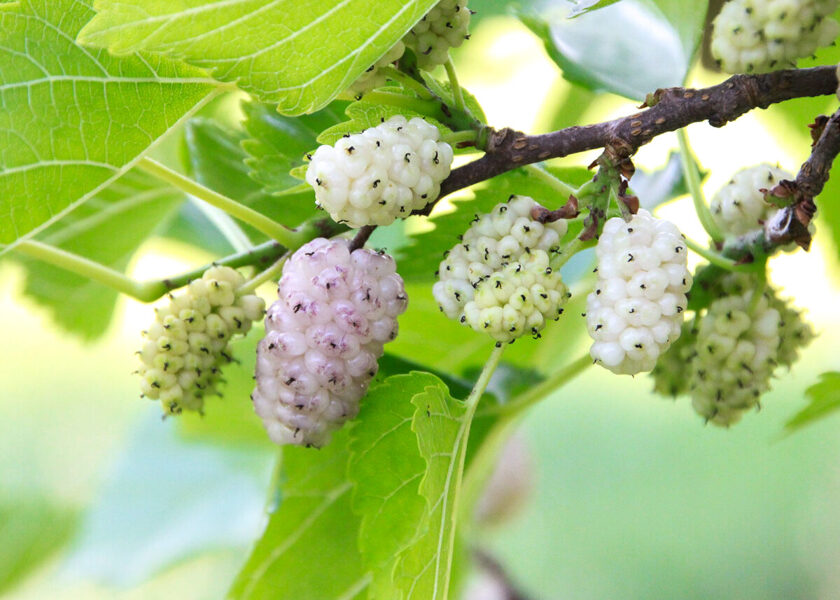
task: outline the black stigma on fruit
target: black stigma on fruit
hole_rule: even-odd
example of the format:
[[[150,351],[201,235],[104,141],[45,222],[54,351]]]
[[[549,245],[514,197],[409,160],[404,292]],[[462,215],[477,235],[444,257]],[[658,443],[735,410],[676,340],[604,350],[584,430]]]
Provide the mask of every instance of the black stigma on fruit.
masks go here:
[[[375,190],[379,184],[381,180],[379,179],[378,179],[373,182],[372,186]]]
[[[679,246],[675,247],[675,253],[680,253],[683,249],[683,248],[683,247]]]
[[[381,200],[380,199],[379,204],[384,206],[386,203],[386,201],[385,200]]]
[[[293,312],[296,313],[302,308],[302,304],[300,303],[299,303],[295,305],[293,309]]]
[[[352,154],[355,149],[354,146],[349,146],[346,150],[348,154]]]
[[[376,147],[379,148],[381,144],[379,140],[376,140]]]
[[[322,180],[320,178],[316,178],[316,184],[319,186],[323,185],[322,184]]]
[[[603,326],[602,324],[597,324],[594,329],[596,331],[600,330]]]
[[[297,380],[293,377],[289,377],[284,383],[288,386],[295,382]]]
[[[502,287],[502,281],[498,280],[497,279],[495,286],[498,289]]]
[[[461,323],[465,323],[466,322],[466,318],[465,316],[461,316],[459,320]]]
[[[409,152],[405,154],[404,157],[405,162],[410,163],[410,152]]]
[[[635,259],[634,258],[632,254],[629,254],[629,259],[628,257],[627,262],[631,262]]]

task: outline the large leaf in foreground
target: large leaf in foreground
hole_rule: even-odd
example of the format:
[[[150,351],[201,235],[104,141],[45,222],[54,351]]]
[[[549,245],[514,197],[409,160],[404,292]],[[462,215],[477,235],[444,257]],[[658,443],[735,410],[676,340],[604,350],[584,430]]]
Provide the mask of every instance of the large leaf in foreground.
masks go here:
[[[300,114],[319,110],[390,49],[438,0],[194,0],[97,0],[95,5],[99,13],[79,36],[83,43],[108,48],[116,54],[144,50],[174,55],[194,65],[207,68],[220,80],[232,82],[266,102],[276,103],[284,114]]]
[[[395,582],[401,598],[408,600],[412,599],[433,600],[446,598],[451,584],[457,543],[455,520],[463,466],[465,459],[470,426],[470,420],[465,404],[453,398],[444,384],[439,381],[434,385],[427,386],[424,392],[413,396],[412,403],[416,408],[412,426],[417,436],[420,452],[426,463],[426,472],[419,489],[427,504],[423,533],[417,541],[400,554],[395,573]]]
[[[362,517],[359,535],[359,546],[367,566],[373,573],[370,598],[383,598],[391,595],[391,575],[397,555],[417,536],[418,524],[422,519],[426,509],[426,502],[417,490],[425,473],[426,463],[420,454],[416,434],[411,429],[415,408],[411,401],[413,396],[423,393],[427,385],[436,386],[440,380],[431,374],[414,372],[391,377],[372,389],[365,399],[359,417],[351,431],[351,456],[348,471],[349,477],[354,486],[353,509]]]
[[[352,487],[346,476],[348,455],[348,431],[346,427],[333,436],[332,441],[320,450],[297,447],[284,447],[282,454],[284,478],[279,491],[282,501],[279,507],[271,516],[267,527],[233,586],[229,596],[235,599],[296,600],[315,597],[319,600],[349,600],[365,598],[369,579],[356,543],[360,520],[351,508]]]
[[[37,240],[86,257],[120,271],[124,271],[132,257],[144,240],[162,225],[181,203],[183,196],[180,192],[142,172],[131,171],[38,235]],[[103,285],[46,263],[22,257],[27,273],[24,293],[49,308],[57,323],[69,331],[89,340],[103,334],[112,318],[118,294]]]
[[[61,216],[66,210],[89,198],[122,175],[159,138],[213,94],[213,83],[198,70],[158,57],[128,56],[116,59],[103,50],[93,51],[73,43],[78,31],[94,15],[87,0],[26,0],[0,12],[0,189],[0,243],[8,244]]]

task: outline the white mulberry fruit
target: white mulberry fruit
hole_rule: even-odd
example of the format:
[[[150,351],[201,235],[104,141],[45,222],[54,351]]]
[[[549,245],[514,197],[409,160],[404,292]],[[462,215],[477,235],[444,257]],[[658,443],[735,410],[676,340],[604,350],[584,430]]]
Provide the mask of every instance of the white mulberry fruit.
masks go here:
[[[256,412],[262,419],[271,439],[277,443],[319,447],[328,442],[332,432],[358,413],[360,400],[377,371],[384,344],[397,335],[397,316],[405,312],[407,300],[402,279],[395,271],[395,264],[392,257],[365,249],[350,251],[349,241],[318,238],[301,247],[285,264],[278,291],[279,299],[272,304],[266,315],[266,335],[257,348],[256,385],[252,398]]]
[[[761,394],[768,390],[771,377],[778,361],[780,313],[770,306],[766,294],[752,303],[753,291],[737,295],[725,296],[713,302],[699,322],[696,345],[697,353],[693,360],[690,384],[693,409],[710,423],[727,426],[736,423],[744,411],[758,405]]]
[[[314,188],[317,203],[328,212],[336,222],[346,223],[353,228],[369,225],[388,225],[398,218],[408,217],[412,211],[421,209],[439,196],[441,182],[449,175],[453,158],[453,150],[449,144],[439,141],[440,134],[437,128],[420,118],[415,117],[408,121],[402,116],[394,116],[388,120],[359,134],[344,136],[333,146],[322,145],[314,153],[306,173],[306,181]]]
[[[617,374],[634,374],[653,369],[659,356],[679,337],[687,303],[686,295],[693,281],[687,267],[687,249],[681,234],[674,224],[654,217],[643,208],[628,222],[618,217],[607,220],[596,249],[598,279],[594,290],[587,298],[586,320],[589,333],[594,340],[589,353],[596,362]]]
[[[381,58],[372,65],[361,75],[356,80],[348,89],[348,93],[355,97],[359,97],[376,88],[385,85],[387,78],[383,70],[403,56],[405,49],[405,44],[401,41],[394,46]]]
[[[511,196],[508,202],[499,204],[488,214],[477,216],[458,244],[446,253],[438,271],[439,281],[433,285],[433,294],[443,312],[450,318],[465,323],[477,331],[486,333],[499,342],[510,342],[527,333],[538,337],[547,320],[557,318],[562,312],[561,304],[568,298],[568,292],[559,274],[550,267],[551,253],[558,251],[560,238],[568,231],[564,220],[543,224],[531,218],[531,211],[538,204],[527,196]]]
[[[761,164],[738,171],[729,182],[719,190],[710,203],[710,207],[714,220],[726,236],[739,236],[761,228],[763,223],[779,210],[765,201],[762,189],[771,189],[784,179],[792,179],[793,175],[777,167],[766,164]]]
[[[830,45],[840,32],[840,26],[831,16],[840,4],[837,0],[732,0],[724,4],[714,23],[711,44],[712,54],[724,70],[734,73],[762,72],[796,66],[796,59],[811,56],[817,48]]]
[[[161,402],[166,414],[179,414],[183,410],[202,411],[205,396],[216,394],[222,366],[232,360],[228,345],[233,335],[247,333],[255,320],[262,318],[266,304],[258,296],[251,294],[238,294],[237,290],[245,281],[244,277],[234,269],[226,267],[211,267],[199,279],[192,281],[181,295],[170,295],[170,305],[156,309],[156,319],[144,334],[147,340],[139,353],[142,361],[139,372],[142,377],[142,391],[144,396]]]
[[[429,11],[406,35],[403,39],[407,47],[411,48],[417,58],[418,66],[422,69],[429,70],[448,61],[450,48],[458,47],[469,37],[468,33],[471,13],[466,0],[442,0]]]

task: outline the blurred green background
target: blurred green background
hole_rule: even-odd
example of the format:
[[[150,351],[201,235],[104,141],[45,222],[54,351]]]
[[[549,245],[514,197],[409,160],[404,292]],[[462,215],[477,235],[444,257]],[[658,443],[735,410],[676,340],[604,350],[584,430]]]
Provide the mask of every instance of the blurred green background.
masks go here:
[[[499,558],[517,583],[536,599],[830,599],[840,597],[840,418],[836,415],[786,437],[783,424],[806,403],[802,392],[825,371],[839,368],[838,252],[825,235],[810,252],[782,256],[773,263],[772,280],[808,311],[820,334],[791,372],[780,375],[760,414],[750,414],[731,431],[704,426],[684,399],[674,403],[651,395],[648,377],[615,377],[594,368],[528,414],[521,429],[535,461],[535,490],[524,511],[508,524],[480,532],[478,542]],[[133,353],[152,308],[122,299],[106,337],[86,345],[55,326],[47,312],[23,295],[22,270],[14,261],[0,261],[0,540],[0,596],[12,599],[176,598],[190,600],[222,598],[262,525],[276,450],[266,440],[247,400],[254,342],[241,344],[242,369],[229,373],[230,389],[241,392],[210,402],[206,419],[161,420],[155,404],[139,400]],[[538,39],[515,18],[499,15],[503,2],[484,2],[487,9],[470,42],[455,54],[463,84],[479,98],[491,123],[534,132],[631,113],[634,104],[611,94],[593,95],[565,82]],[[807,123],[816,110],[834,110],[835,100],[800,101],[745,117],[721,131],[699,124],[688,128],[698,158],[709,175],[705,188],[709,196],[739,168],[766,159],[794,171],[808,153]],[[184,244],[154,238],[135,256],[129,269],[137,278],[160,277],[213,257]],[[664,135],[639,153],[635,164],[651,171],[664,167],[677,139]],[[693,238],[704,239],[686,197],[659,209]],[[427,349],[408,336],[392,345],[395,353],[441,361],[436,340],[426,340]],[[422,311],[429,298],[416,298],[406,320],[432,319],[417,330],[444,331],[443,317]],[[563,349],[572,356],[585,351],[579,323]],[[690,77],[697,86],[717,82],[721,77],[698,68]],[[585,165],[595,156],[588,153],[563,163]],[[392,232],[389,246],[401,243]]]

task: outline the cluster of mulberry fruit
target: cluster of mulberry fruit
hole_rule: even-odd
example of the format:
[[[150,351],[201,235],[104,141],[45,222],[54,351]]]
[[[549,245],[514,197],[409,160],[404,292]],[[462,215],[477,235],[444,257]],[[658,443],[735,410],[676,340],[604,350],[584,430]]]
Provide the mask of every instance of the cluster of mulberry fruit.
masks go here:
[[[356,80],[348,89],[348,93],[357,98],[374,89],[385,85],[387,80],[384,69],[402,57],[405,50],[405,44],[401,41],[396,44],[382,57],[372,65],[360,76]]]
[[[776,186],[781,180],[794,178],[791,174],[777,167],[767,164],[761,164],[738,171],[729,182],[719,190],[710,203],[711,212],[717,225],[726,236],[739,236],[760,228],[778,209],[766,202],[761,189],[769,190]]]
[[[140,353],[142,364],[139,372],[142,377],[142,392],[144,396],[161,402],[166,414],[178,414],[185,410],[202,411],[204,397],[218,393],[217,386],[220,380],[221,367],[232,360],[228,344],[234,335],[247,333],[255,320],[262,318],[265,306],[260,298],[251,294],[240,294],[236,291],[245,281],[241,274],[229,267],[214,267],[207,270],[201,278],[191,282],[183,294],[170,296],[170,305],[156,309],[156,319],[145,333],[146,340]]]
[[[837,0],[732,0],[724,4],[714,23],[711,45],[712,54],[724,70],[734,73],[763,72],[783,68],[794,67],[797,59],[811,56],[817,48],[830,45],[840,33],[840,26],[831,16],[840,4]]]
[[[780,366],[791,367],[798,357],[799,351],[813,339],[814,332],[801,313],[779,297],[775,290],[768,286],[759,298],[753,295],[763,286],[754,276],[729,274],[723,277],[712,290],[717,297],[695,320],[685,336],[685,343],[678,342],[664,355],[654,371],[655,391],[667,395],[690,394],[695,411],[708,421],[718,425],[728,426],[739,421],[744,412],[759,405],[762,394],[769,390],[774,371]]]
[[[306,180],[314,188],[317,202],[336,222],[345,223],[354,228],[366,225],[388,225],[398,218],[408,217],[412,211],[421,209],[438,197],[441,183],[450,173],[453,151],[449,144],[439,141],[439,129],[420,118],[412,118],[409,122],[402,116],[395,116],[390,119],[361,133],[343,137],[333,146],[321,145],[313,155],[306,174]]]
[[[433,286],[433,294],[441,310],[450,318],[465,323],[477,331],[486,333],[499,342],[510,342],[523,335],[538,336],[548,320],[556,319],[562,312],[561,305],[569,295],[559,273],[550,267],[551,253],[559,250],[559,241],[568,229],[564,220],[543,224],[531,218],[531,210],[538,206],[534,200],[525,196],[512,196],[507,203],[499,204],[488,214],[478,216],[456,245],[445,256],[438,271],[439,279]]]
[[[402,58],[407,46],[416,55],[418,68],[429,70],[448,61],[450,48],[460,47],[469,36],[469,27],[472,11],[467,8],[467,0],[441,0],[398,42],[381,58],[367,69],[347,90],[356,98],[386,83],[386,77],[382,69]]]
[[[471,12],[467,7],[467,0],[442,0],[413,27],[403,39],[407,47],[411,48],[417,58],[418,67],[427,70],[447,62],[450,48],[458,47],[470,36],[468,34]]]
[[[596,250],[598,281],[587,299],[586,318],[589,333],[593,340],[590,353],[595,362],[617,374],[634,374],[652,369],[660,355],[679,337],[687,303],[686,294],[693,282],[686,265],[687,249],[679,230],[670,222],[655,218],[642,208],[629,222],[617,217],[606,222]]]
[[[272,304],[266,315],[266,336],[258,345],[255,389],[252,398],[256,412],[262,419],[271,439],[277,443],[319,447],[328,442],[331,433],[358,413],[360,400],[377,371],[384,344],[397,336],[397,317],[406,310],[407,300],[402,279],[395,271],[395,263],[391,257],[366,249],[351,250],[348,240],[329,240],[318,238],[302,246],[285,264],[278,291],[279,299]]]

